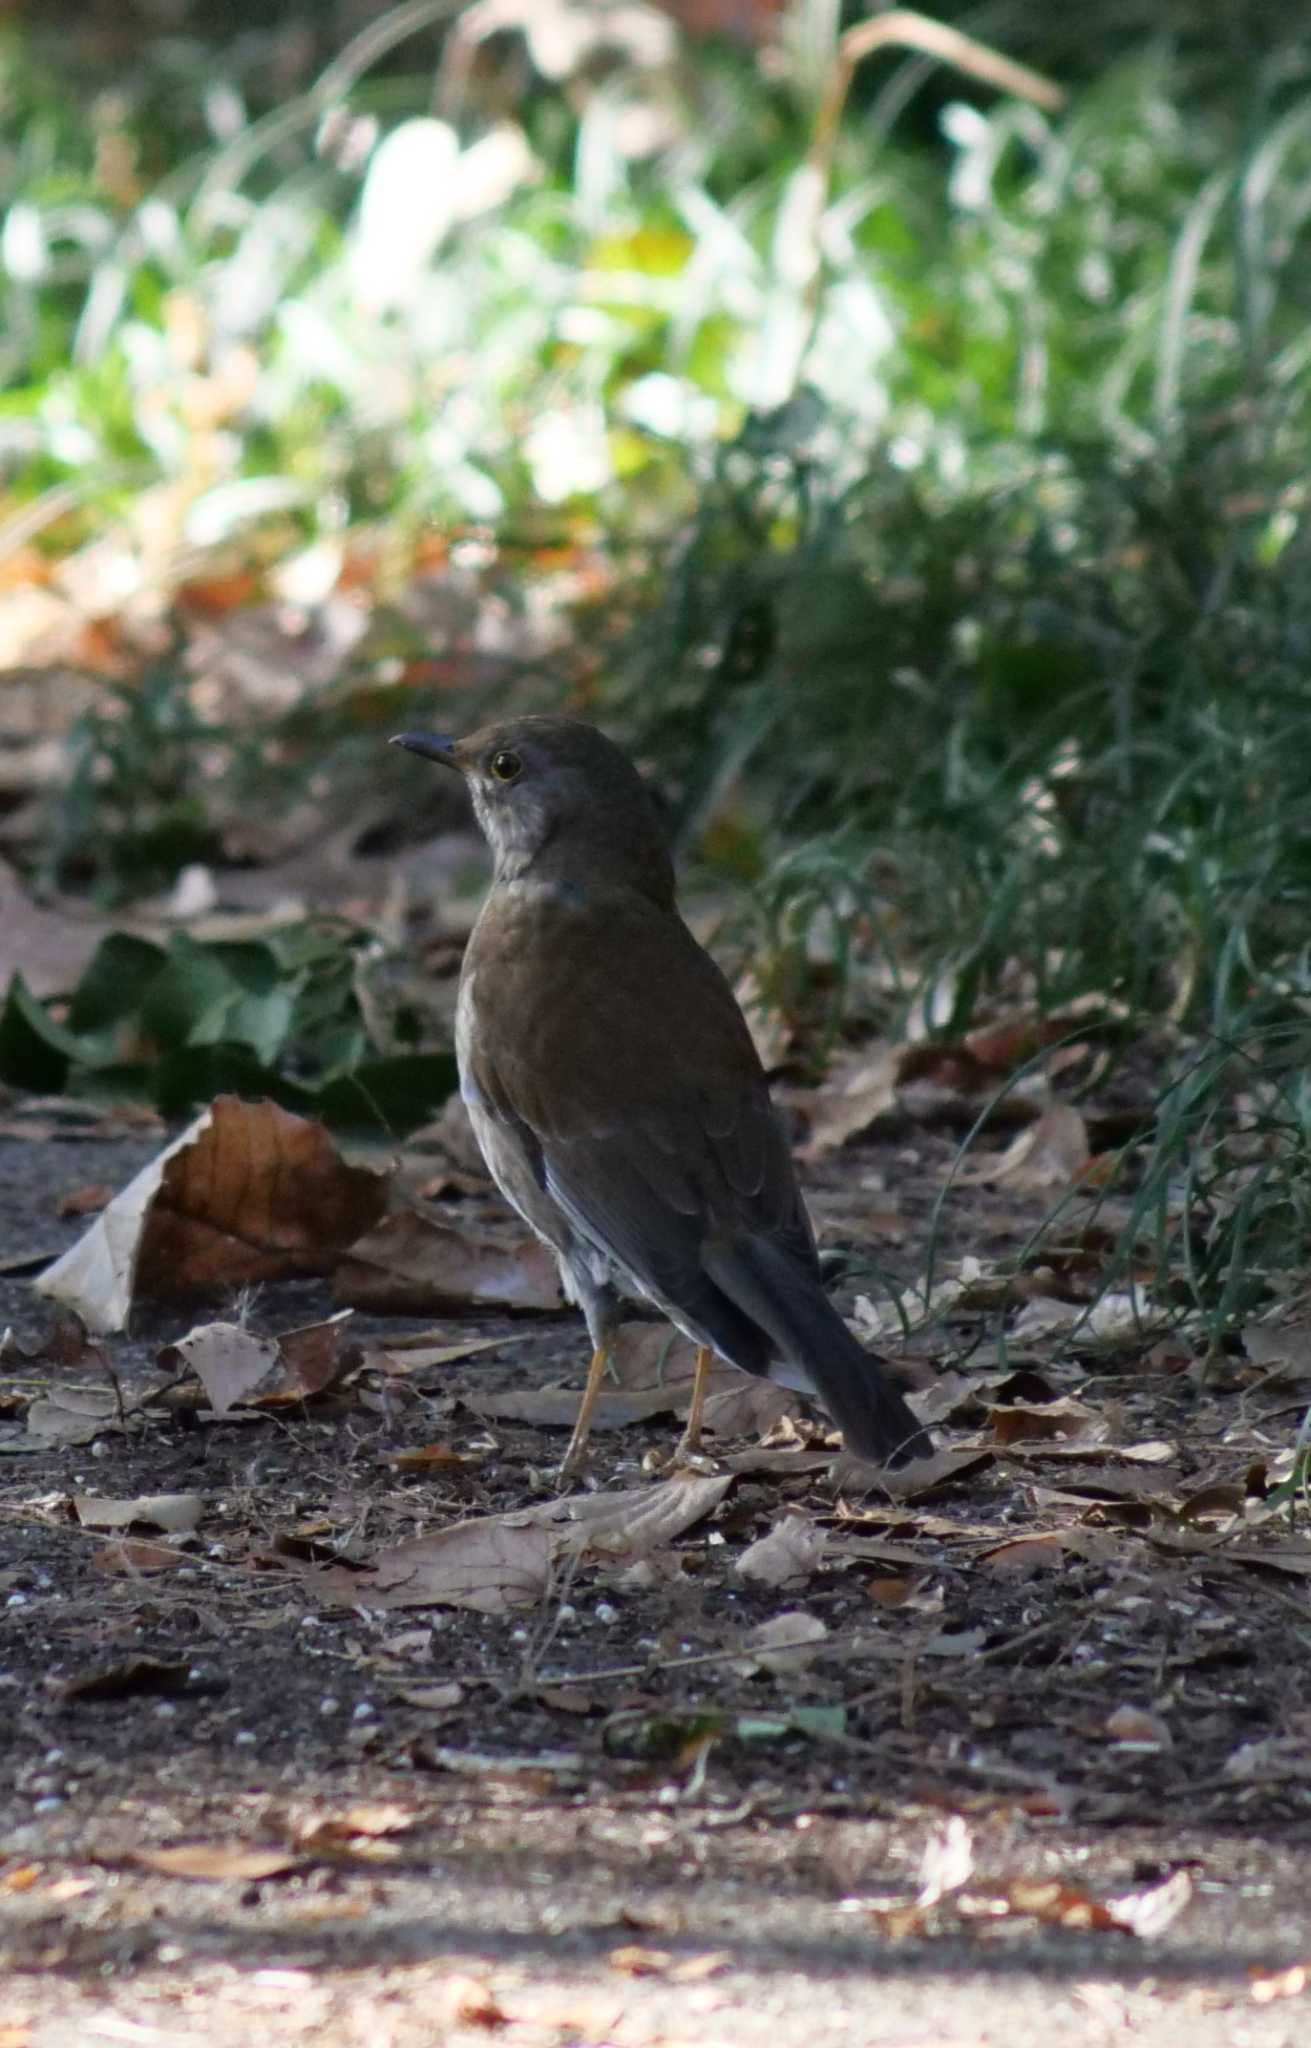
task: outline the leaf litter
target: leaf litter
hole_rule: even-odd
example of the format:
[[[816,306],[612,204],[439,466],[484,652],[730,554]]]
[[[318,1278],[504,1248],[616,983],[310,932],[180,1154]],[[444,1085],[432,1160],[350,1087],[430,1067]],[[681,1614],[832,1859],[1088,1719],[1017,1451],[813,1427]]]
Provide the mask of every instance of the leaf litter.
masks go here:
[[[664,1433],[690,1393],[692,1351],[655,1323],[635,1323],[605,1396],[618,1419],[590,1460],[597,1490],[537,1500],[532,1436],[572,1424],[578,1385],[540,1385],[543,1372],[580,1382],[585,1345],[572,1318],[549,1337],[542,1310],[485,1306],[498,1335],[446,1320],[411,1333],[284,1315],[228,1323],[251,1347],[236,1377],[214,1376],[210,1412],[266,1429],[278,1403],[275,1321],[354,1354],[340,1416],[374,1417],[370,1389],[390,1388],[413,1428],[389,1434],[295,1522],[325,1533],[279,1555],[243,1493],[203,1512],[225,1555],[211,1569],[240,1601],[279,1599],[354,1634],[353,1667],[367,1674],[393,1614],[432,1614],[423,1649],[393,1656],[378,1725],[384,1753],[529,1803],[551,1784],[588,1783],[600,1768],[646,1773],[694,1806],[718,1783],[755,1771],[779,1799],[824,1779],[817,1757],[835,1746],[851,1771],[874,1741],[883,1798],[911,1754],[939,1799],[968,1785],[1065,1826],[1082,1799],[1147,1810],[1190,1772],[1190,1745],[1157,1739],[1181,1724],[1179,1708],[1120,1661],[1120,1641],[1139,1641],[1133,1599],[1177,1613],[1171,1669],[1219,1648],[1203,1625],[1225,1613],[1224,1572],[1239,1603],[1223,1643],[1243,1671],[1241,1577],[1297,1583],[1308,1547],[1259,1516],[1279,1466],[1248,1493],[1256,1453],[1250,1431],[1203,1437],[1171,1403],[1174,1380],[1141,1367],[1145,1295],[1124,1289],[1129,1311],[1072,1355],[1048,1347],[1086,1328],[1099,1254],[1069,1235],[1070,1256],[993,1268],[962,1257],[938,1305],[950,1375],[934,1385],[935,1456],[892,1474],[823,1449],[823,1425],[737,1413],[741,1431],[713,1434],[708,1469],[641,1483],[628,1434]],[[1186,1905],[1185,1885],[1097,1888],[1046,1873],[966,1878],[933,1901],[864,1902],[879,1937],[932,1939],[949,1925],[982,1941],[1008,1923],[1146,1939]],[[187,1538],[148,1545],[138,1533],[168,1481],[104,1488],[126,1520],[86,1562],[102,1583],[163,1588],[188,1561]],[[133,1383],[75,1387],[57,1382],[41,1398],[72,1395],[112,1449],[148,1474],[174,1422]],[[189,1667],[156,1674],[124,1661],[86,1674],[68,1702],[169,1696]],[[1058,1301],[1058,1289],[1080,1298],[1027,1344],[1029,1363],[975,1333],[1018,1324],[1033,1301]],[[1205,1797],[1260,1793],[1274,1760],[1245,1772],[1211,1766]],[[462,1195],[441,1209],[441,1223],[473,1241],[484,1233],[477,1197]],[[512,1700],[505,1736],[487,1744],[487,1667]],[[319,1851],[288,1838],[243,1845],[299,1869]],[[82,1343],[78,1377],[117,1372],[117,1357]],[[347,1542],[372,1472],[393,1483]],[[1082,1686],[1076,1659],[1085,1644],[1113,1676]],[[567,1756],[543,1737],[548,1714],[574,1744]],[[962,1202],[998,1202],[1004,1189],[981,1181]],[[1014,1775],[993,1793],[987,1772],[999,1758]],[[1232,1417],[1232,1395],[1219,1389],[1207,1412]],[[757,1389],[726,1380],[718,1391],[732,1401]],[[1148,1518],[1123,1527],[1104,1519],[1123,1509]],[[296,1404],[312,1390],[305,1379],[282,1390]],[[652,1705],[623,1707],[624,1692],[650,1694]],[[278,1428],[302,1428],[295,1406]],[[752,1577],[753,1552],[773,1574]]]

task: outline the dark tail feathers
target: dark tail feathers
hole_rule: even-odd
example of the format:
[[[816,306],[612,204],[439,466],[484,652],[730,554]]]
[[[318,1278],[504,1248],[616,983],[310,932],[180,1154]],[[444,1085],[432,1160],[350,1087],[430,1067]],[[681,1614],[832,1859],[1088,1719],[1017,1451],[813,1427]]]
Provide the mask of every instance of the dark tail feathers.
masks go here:
[[[775,1355],[802,1372],[844,1433],[849,1448],[864,1458],[894,1466],[932,1453],[932,1441],[889,1376],[882,1361],[859,1345],[826,1295],[819,1278],[766,1238],[757,1237],[704,1251],[703,1268],[718,1287],[748,1319],[767,1335]]]

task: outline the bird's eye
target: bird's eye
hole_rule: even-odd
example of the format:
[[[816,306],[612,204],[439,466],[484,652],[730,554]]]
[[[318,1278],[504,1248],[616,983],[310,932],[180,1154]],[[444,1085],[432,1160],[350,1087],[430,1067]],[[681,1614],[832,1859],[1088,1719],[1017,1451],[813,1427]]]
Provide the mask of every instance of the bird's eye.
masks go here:
[[[521,772],[523,764],[518,754],[509,749],[501,749],[492,755],[489,765],[492,776],[500,782],[507,783],[516,779]]]

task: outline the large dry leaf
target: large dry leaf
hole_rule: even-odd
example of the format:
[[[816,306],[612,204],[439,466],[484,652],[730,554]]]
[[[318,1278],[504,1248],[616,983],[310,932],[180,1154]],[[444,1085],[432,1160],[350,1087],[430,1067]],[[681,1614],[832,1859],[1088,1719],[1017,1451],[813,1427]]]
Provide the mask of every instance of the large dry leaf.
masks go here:
[[[555,1553],[590,1559],[626,1560],[657,1552],[715,1510],[734,1482],[731,1473],[708,1476],[677,1475],[652,1486],[619,1492],[573,1495],[548,1502],[510,1518],[516,1522],[555,1525]]]
[[[557,1268],[551,1252],[529,1233],[508,1229],[502,1234],[461,1231],[449,1222],[413,1207],[397,1210],[353,1244],[334,1274],[334,1298],[339,1302],[378,1313],[420,1313],[473,1307],[552,1312],[564,1305]]]
[[[97,1530],[125,1530],[135,1527],[149,1527],[171,1534],[189,1533],[197,1527],[204,1510],[204,1499],[196,1494],[172,1494],[123,1500],[81,1495],[73,1496],[73,1509],[81,1526]]]
[[[376,1223],[386,1204],[386,1183],[376,1173],[344,1163],[321,1126],[266,1102],[253,1104],[223,1095],[119,1193],[78,1242],[35,1283],[39,1291],[73,1308],[93,1330],[112,1331],[124,1328],[135,1298],[179,1299],[277,1279],[320,1275],[330,1271],[342,1250]]]
[[[716,1507],[733,1482],[731,1474],[711,1477],[676,1477],[649,1487],[616,1494],[595,1494],[552,1499],[532,1509],[470,1521],[402,1543],[375,1556],[364,1569],[336,1566],[306,1571],[304,1584],[333,1603],[377,1609],[432,1605],[467,1607],[491,1614],[535,1604],[548,1593],[557,1560],[628,1560],[662,1548]]]
[[[475,1520],[405,1542],[377,1555],[363,1571],[335,1566],[306,1573],[305,1585],[334,1603],[374,1610],[435,1605],[460,1607],[494,1615],[534,1604],[545,1596],[551,1581],[552,1537],[545,1527],[516,1518],[493,1517]]]

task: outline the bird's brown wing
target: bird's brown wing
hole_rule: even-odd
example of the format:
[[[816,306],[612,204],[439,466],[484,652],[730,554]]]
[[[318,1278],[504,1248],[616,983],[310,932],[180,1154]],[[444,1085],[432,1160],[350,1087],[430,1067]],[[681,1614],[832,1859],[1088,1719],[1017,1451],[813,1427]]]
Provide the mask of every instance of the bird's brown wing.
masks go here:
[[[928,1440],[897,1389],[851,1335],[823,1291],[813,1240],[788,1151],[746,1023],[722,974],[675,916],[636,896],[615,894],[579,910],[537,900],[531,916],[517,915],[512,897],[481,920],[469,952],[481,1019],[469,1075],[484,1107],[515,1140],[544,1193],[572,1227],[696,1336],[748,1371],[765,1372],[780,1358],[825,1402],[855,1448],[867,1456],[897,1460],[924,1450]]]
[[[542,1183],[575,1225],[656,1294],[678,1303],[704,1285],[701,1254],[706,1241],[766,1236],[804,1266],[814,1268],[813,1244],[784,1135],[770,1103],[765,1077],[740,1009],[722,973],[678,918],[636,896],[608,896],[579,909],[537,900],[526,915],[504,898],[480,924],[468,959],[486,1026],[477,1036],[470,1063],[477,1092],[492,1113],[514,1125],[537,1152]]]

